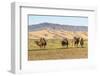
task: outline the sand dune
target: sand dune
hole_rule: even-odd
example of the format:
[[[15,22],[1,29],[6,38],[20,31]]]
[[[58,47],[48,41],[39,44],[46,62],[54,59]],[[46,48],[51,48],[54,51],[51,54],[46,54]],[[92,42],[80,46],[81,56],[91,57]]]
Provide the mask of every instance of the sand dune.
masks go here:
[[[79,36],[85,38],[83,39],[88,39],[88,33],[86,32],[80,32],[82,31],[78,32],[80,31],[76,32],[69,31],[59,30],[52,30],[44,29],[42,30],[41,30],[29,32],[29,39],[37,39],[41,37],[43,37],[47,39],[59,39],[67,37],[69,39],[73,39],[74,36]]]

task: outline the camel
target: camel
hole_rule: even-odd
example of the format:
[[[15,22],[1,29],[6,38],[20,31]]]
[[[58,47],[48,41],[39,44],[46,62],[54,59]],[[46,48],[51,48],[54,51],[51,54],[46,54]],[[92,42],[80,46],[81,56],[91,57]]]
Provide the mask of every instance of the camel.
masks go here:
[[[40,38],[40,40],[39,41],[35,41],[36,44],[41,48],[45,48],[47,44],[46,40],[44,39],[46,38]]]

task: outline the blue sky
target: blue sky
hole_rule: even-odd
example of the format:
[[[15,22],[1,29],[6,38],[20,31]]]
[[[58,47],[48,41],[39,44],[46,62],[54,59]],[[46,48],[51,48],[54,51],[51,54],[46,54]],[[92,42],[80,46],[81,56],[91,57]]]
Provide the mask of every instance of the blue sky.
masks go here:
[[[75,16],[77,17],[69,16],[44,16],[40,15],[42,16],[34,15],[29,15],[28,19],[29,17],[29,24],[27,25],[29,25],[37,24],[45,22],[51,23],[62,24],[69,25],[82,26],[87,26],[88,24],[88,17],[81,17]]]

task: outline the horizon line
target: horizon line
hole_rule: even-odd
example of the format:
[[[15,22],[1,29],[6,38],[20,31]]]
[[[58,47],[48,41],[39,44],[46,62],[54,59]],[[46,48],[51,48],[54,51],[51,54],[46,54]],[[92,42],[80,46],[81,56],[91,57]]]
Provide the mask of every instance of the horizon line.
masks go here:
[[[37,23],[29,25],[28,23],[28,26],[31,26],[41,24],[45,23],[50,24],[57,24],[63,26],[63,25],[70,26],[84,26],[89,27],[86,25],[76,25],[66,24],[56,23],[44,22],[40,22],[42,23]]]

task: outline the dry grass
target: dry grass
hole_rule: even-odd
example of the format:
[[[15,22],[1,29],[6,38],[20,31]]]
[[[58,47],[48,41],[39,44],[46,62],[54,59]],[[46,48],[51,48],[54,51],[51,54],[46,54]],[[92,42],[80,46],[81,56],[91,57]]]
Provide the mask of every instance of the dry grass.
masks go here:
[[[46,49],[41,49],[41,52],[40,50],[32,51],[33,50],[29,51],[28,52],[28,60],[46,60],[50,59],[48,60],[53,59],[74,59],[78,58],[76,59],[83,58],[87,58],[88,56],[88,52],[87,48],[59,48],[55,50],[55,49],[48,50]]]

